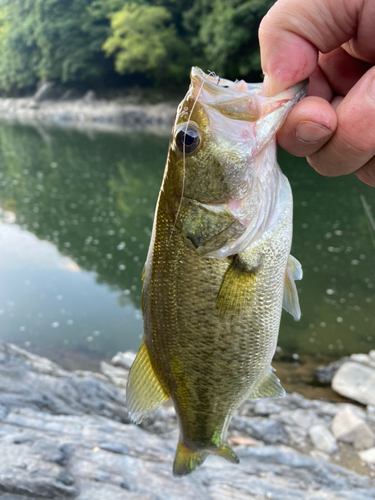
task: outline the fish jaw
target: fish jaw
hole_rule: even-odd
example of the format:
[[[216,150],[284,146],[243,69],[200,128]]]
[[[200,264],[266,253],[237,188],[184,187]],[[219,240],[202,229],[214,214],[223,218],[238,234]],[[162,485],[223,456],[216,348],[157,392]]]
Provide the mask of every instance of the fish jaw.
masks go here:
[[[205,133],[207,142],[211,141],[212,157],[219,154],[227,158],[226,175],[232,182],[232,190],[228,190],[222,197],[206,201],[203,208],[207,212],[211,209],[213,214],[219,210],[231,214],[236,223],[236,236],[233,230],[228,231],[228,241],[216,249],[209,244],[198,249],[199,253],[208,257],[224,258],[242,251],[256,240],[268,226],[271,220],[275,218],[274,212],[281,187],[281,173],[276,158],[276,135],[294,104],[305,95],[307,84],[303,82],[271,98],[262,96],[262,84],[248,84],[244,81],[234,82],[206,74],[198,68],[193,67],[191,73],[191,84],[188,96],[201,108],[205,115]],[[233,167],[230,162],[231,158],[238,165]],[[188,196],[194,199],[194,193],[189,191]]]

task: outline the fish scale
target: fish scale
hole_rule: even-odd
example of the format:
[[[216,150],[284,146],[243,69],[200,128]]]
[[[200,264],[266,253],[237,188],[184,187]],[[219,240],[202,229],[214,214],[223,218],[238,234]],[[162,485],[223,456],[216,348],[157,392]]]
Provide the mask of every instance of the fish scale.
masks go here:
[[[292,105],[304,94],[303,85],[270,100],[262,97],[259,86],[238,85],[224,80],[221,88],[199,69],[193,67],[191,87],[178,109],[157,207],[149,251],[144,271],[143,298],[144,336],[140,350],[130,371],[127,392],[127,404],[131,418],[138,423],[150,415],[168,399],[172,399],[179,422],[180,436],[173,469],[176,476],[188,474],[201,464],[209,453],[214,453],[236,464],[239,460],[227,444],[226,431],[235,409],[247,398],[283,396],[284,392],[270,365],[276,348],[282,306],[298,318],[300,313],[294,280],[302,277],[301,267],[294,258],[289,257],[292,235],[292,196],[289,183],[278,167],[276,159],[275,135]],[[247,104],[250,100],[259,112],[259,119],[249,114]],[[187,109],[190,119],[186,122]]]

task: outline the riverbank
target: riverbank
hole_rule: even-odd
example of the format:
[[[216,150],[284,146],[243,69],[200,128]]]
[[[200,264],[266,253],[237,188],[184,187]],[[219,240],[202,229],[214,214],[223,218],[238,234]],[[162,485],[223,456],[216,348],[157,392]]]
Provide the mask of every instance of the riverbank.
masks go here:
[[[368,500],[375,499],[375,472],[372,465],[360,459],[358,450],[349,442],[333,438],[331,430],[347,412],[375,431],[375,415],[372,408],[359,408],[354,405],[307,399],[296,393],[288,394],[286,398],[245,402],[236,413],[229,430],[229,440],[242,461],[236,467],[217,457],[209,457],[203,466],[190,477],[174,479],[171,470],[178,433],[176,416],[171,406],[164,407],[138,427],[130,423],[125,408],[125,387],[132,356],[128,354],[115,357],[112,363],[101,363],[101,373],[64,370],[57,364],[12,345],[0,343],[0,439],[2,452],[0,456],[0,488],[3,500],[20,500],[24,498],[132,499],[153,500],[195,499],[214,500],[229,498],[234,500],[267,499],[280,500],[291,499]]]
[[[0,98],[0,121],[6,123],[36,126],[41,126],[67,128],[82,131],[98,131],[120,133],[139,130],[162,135],[169,135],[178,103],[141,104],[121,102],[121,100],[114,100],[96,99],[93,93],[88,93],[80,99],[60,99],[56,100],[44,99],[40,100],[38,96],[19,98]]]

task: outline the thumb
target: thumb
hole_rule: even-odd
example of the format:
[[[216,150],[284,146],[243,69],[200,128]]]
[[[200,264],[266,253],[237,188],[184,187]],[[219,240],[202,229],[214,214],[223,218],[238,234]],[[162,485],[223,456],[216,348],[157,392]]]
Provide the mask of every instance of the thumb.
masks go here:
[[[278,0],[263,19],[259,29],[259,34],[262,68],[266,76],[265,83],[269,95],[273,95],[309,77],[317,67],[319,51],[323,53],[327,53],[343,44],[352,38],[356,32],[360,10],[366,2],[365,0],[311,0],[307,1],[295,0]]]

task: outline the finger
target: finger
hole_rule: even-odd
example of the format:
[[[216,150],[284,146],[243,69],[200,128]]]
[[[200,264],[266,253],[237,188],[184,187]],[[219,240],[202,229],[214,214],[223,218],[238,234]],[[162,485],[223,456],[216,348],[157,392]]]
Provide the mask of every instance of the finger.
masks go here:
[[[330,102],[333,98],[334,94],[332,89],[328,81],[323,72],[318,65],[314,72],[309,79],[309,83],[308,87],[307,96],[317,96],[322,98]]]
[[[375,8],[375,2],[372,0],[362,0],[362,6],[358,11],[358,15],[359,21],[357,30],[353,37],[342,47],[353,57],[367,62],[373,64],[375,63],[375,32],[374,28]]]
[[[362,167],[355,172],[355,175],[363,182],[373,187],[375,187],[375,159],[374,157]]]
[[[305,2],[298,0],[278,0],[261,22],[259,33],[262,67],[264,72],[268,77],[269,94],[272,95],[291,86],[308,77],[313,73],[317,65],[318,51],[327,53],[340,46],[352,38],[356,31],[359,21],[358,13],[365,0],[343,0],[338,9],[337,0],[312,0]]]
[[[319,66],[324,74],[331,88],[339,95],[345,96],[357,82],[372,66],[372,65],[354,58],[347,53],[343,48],[340,47],[327,54],[321,54],[319,57]]]
[[[323,175],[331,176],[344,175],[356,171],[366,164],[375,155],[375,67],[367,72],[340,103],[336,110],[338,122],[336,132],[326,145],[308,157],[309,164]]]
[[[306,156],[311,155],[323,147],[326,142],[331,138],[336,128],[337,122],[336,114],[329,103],[325,100],[319,97],[307,97],[296,105],[291,111],[285,124],[279,132],[277,137],[280,145],[289,152],[296,156]]]

